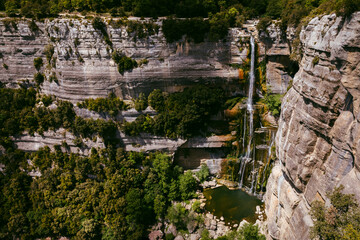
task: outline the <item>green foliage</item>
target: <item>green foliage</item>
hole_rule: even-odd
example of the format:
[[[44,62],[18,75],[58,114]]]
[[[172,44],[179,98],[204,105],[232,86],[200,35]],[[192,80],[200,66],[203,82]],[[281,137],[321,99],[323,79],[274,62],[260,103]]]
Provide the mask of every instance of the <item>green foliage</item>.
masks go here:
[[[268,110],[272,113],[273,116],[279,116],[281,111],[281,102],[283,95],[279,94],[275,94],[267,93],[264,98],[263,100],[266,105]]]
[[[146,109],[148,105],[148,100],[144,93],[140,93],[139,96],[140,97],[135,100],[135,108],[137,112],[142,111]]]
[[[225,240],[264,240],[266,239],[264,235],[261,234],[257,225],[255,225],[247,223],[248,224],[244,224],[238,231],[231,231],[229,232],[225,235],[220,238],[216,238],[218,239]]]
[[[118,65],[118,69],[119,73],[123,75],[125,71],[130,71],[133,69],[138,67],[137,61],[133,59],[129,57],[128,57],[122,53],[115,49],[112,54],[112,58],[117,65]]]
[[[46,45],[44,49],[44,53],[48,62],[49,64],[51,60],[54,53],[54,46],[51,44],[47,44],[49,45]]]
[[[51,72],[53,73],[49,76],[49,79],[50,83],[54,81],[54,82],[58,84],[58,79],[55,72]]]
[[[46,107],[47,107],[53,103],[54,99],[55,98],[51,95],[43,95],[40,100],[44,105]]]
[[[81,108],[86,108],[93,111],[100,112],[106,112],[111,116],[115,117],[118,113],[120,111],[122,111],[128,109],[128,105],[118,98],[116,96],[114,93],[110,93],[108,97],[106,98],[86,99],[85,101],[77,103],[77,106]]]
[[[208,164],[204,164],[200,167],[202,168],[197,172],[196,173],[197,178],[198,178],[201,183],[205,181],[209,178],[210,174],[209,169],[207,165]]]
[[[266,28],[271,24],[272,20],[270,17],[266,16],[261,18],[260,19],[256,27],[258,31],[266,31]]]
[[[38,58],[34,58],[34,66],[37,71],[41,70],[40,69],[43,65],[43,59],[40,57],[36,57]]]
[[[231,98],[226,101],[225,104],[226,109],[232,109],[237,103],[242,102],[247,98],[245,97],[233,97],[235,98]]]
[[[95,17],[92,22],[92,24],[93,28],[100,31],[103,37],[105,42],[111,47],[112,47],[112,43],[107,32],[107,27],[105,23],[104,23],[100,17]]]
[[[195,193],[197,189],[197,184],[196,180],[193,176],[191,171],[187,171],[185,174],[180,176],[179,181],[179,189],[182,201],[183,200],[187,200],[188,199],[193,198],[197,195]]]
[[[184,34],[190,39],[197,43],[204,41],[205,34],[209,32],[210,27],[208,21],[199,18],[195,18],[182,20],[171,18],[167,18],[169,19],[163,20],[163,24],[162,28],[164,35],[166,39],[169,43],[180,40]]]
[[[125,123],[123,127],[125,132],[133,134],[142,132],[144,130],[141,126],[151,124],[146,132],[173,138],[179,137],[186,138],[199,134],[206,129],[205,123],[207,122],[212,114],[215,114],[222,108],[224,100],[224,93],[222,89],[205,86],[196,86],[191,88],[186,88],[183,92],[175,93],[166,96],[159,90],[155,90],[149,95],[148,99],[150,106],[160,113],[152,119],[145,120],[143,115],[143,117],[137,121],[130,123]]]
[[[335,239],[359,239],[360,233],[360,217],[359,219],[360,210],[355,198],[354,195],[348,194],[343,194],[342,191],[345,187],[341,186],[334,189],[333,193],[326,195],[330,198],[331,206],[327,208],[324,203],[319,201],[316,201],[312,203],[311,209],[310,213],[314,221],[314,225],[311,229],[311,239],[322,239],[326,240]]]
[[[120,23],[122,25],[126,25],[127,29],[127,33],[135,39],[133,40],[141,39],[145,39],[155,34],[155,33],[158,34],[160,26],[156,24],[151,21],[147,22],[147,21],[142,22],[138,21],[128,20],[124,22],[126,23]],[[120,24],[118,23],[117,23],[118,26]]]
[[[228,29],[230,26],[230,22],[229,15],[225,12],[220,12],[211,16],[209,21],[210,25],[209,36],[210,40],[215,41],[222,39],[228,34]]]
[[[36,33],[40,30],[35,21],[33,20],[32,20],[28,22],[28,26],[31,32]]]
[[[148,98],[148,102],[149,104],[155,111],[160,112],[164,111],[165,103],[165,99],[164,95],[161,90],[157,89],[155,89],[149,94]]]
[[[201,222],[201,219],[194,214],[194,212],[188,210],[179,203],[177,203],[168,209],[167,216],[166,218],[173,224],[175,225],[178,231],[180,230],[187,231],[187,225],[192,222],[192,223],[197,222],[197,223]]]
[[[158,217],[165,217],[172,200],[171,193],[179,191],[178,187],[171,189],[170,183],[178,180],[182,174],[182,170],[172,164],[170,157],[160,153],[147,155],[134,152],[125,152],[122,148],[115,149],[109,148],[99,151],[92,149],[90,157],[82,157],[76,154],[68,154],[61,151],[60,147],[56,146],[53,153],[48,146],[36,152],[27,154],[17,151],[0,156],[0,160],[4,165],[6,174],[0,174],[0,219],[1,223],[0,232],[2,238],[39,239],[48,237],[59,238],[63,236],[74,239],[144,239],[148,235],[147,230],[154,224]],[[36,170],[41,171],[41,176],[34,178],[28,176],[27,171]],[[186,219],[193,219],[187,214],[182,216]],[[173,214],[174,219],[179,218],[179,214]],[[27,164],[27,160],[32,161],[32,166]]]
[[[319,62],[319,57],[317,56],[315,56],[312,61],[312,65],[314,66],[318,64]]]
[[[340,15],[349,16],[353,13],[360,10],[360,2],[357,0],[337,0],[335,3],[335,9],[337,14]]]
[[[39,72],[38,72],[34,74],[34,81],[36,82],[37,86],[39,86],[43,83],[45,79],[45,75]]]
[[[9,68],[7,64],[3,63],[3,68],[7,70],[9,69],[7,68]]]

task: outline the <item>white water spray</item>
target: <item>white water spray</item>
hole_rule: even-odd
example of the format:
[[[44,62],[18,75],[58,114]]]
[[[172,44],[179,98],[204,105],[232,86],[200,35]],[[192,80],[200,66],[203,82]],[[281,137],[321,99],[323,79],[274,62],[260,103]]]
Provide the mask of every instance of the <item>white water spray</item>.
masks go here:
[[[255,78],[255,41],[252,35],[250,39],[251,49],[251,58],[249,82],[249,86],[247,104],[247,111],[249,114],[249,139],[245,156],[242,160],[242,161],[239,173],[240,173],[240,188],[242,188],[243,182],[244,173],[246,166],[247,162],[250,161],[251,151],[251,147],[253,135],[253,97]],[[254,172],[254,164],[253,166],[252,173]]]

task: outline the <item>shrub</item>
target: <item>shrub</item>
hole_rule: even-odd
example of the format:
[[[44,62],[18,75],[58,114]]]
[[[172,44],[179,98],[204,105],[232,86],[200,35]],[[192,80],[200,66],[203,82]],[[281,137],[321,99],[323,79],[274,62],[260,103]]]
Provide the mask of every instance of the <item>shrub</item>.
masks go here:
[[[38,71],[40,70],[40,69],[43,65],[43,59],[40,57],[38,57],[33,60],[35,69]]]
[[[197,172],[196,175],[201,183],[202,182],[203,182],[207,180],[210,175],[209,169],[207,165],[208,164],[203,164],[201,167],[200,171]]]
[[[327,196],[330,200],[331,206],[327,206],[322,202],[318,201],[314,201],[311,206],[310,214],[314,221],[314,224],[310,231],[312,239],[359,239],[360,235],[360,220],[359,218],[360,210],[355,198],[353,194],[343,194],[342,191],[345,188],[341,185],[340,187],[334,189],[333,193],[328,193]]]
[[[37,72],[34,76],[34,81],[36,82],[37,86],[39,86],[44,82],[45,78],[44,74],[43,74],[39,72]]]
[[[28,22],[28,26],[31,32],[36,33],[40,30],[35,21],[33,20]]]
[[[130,71],[134,68],[138,67],[136,60],[126,56],[122,53],[117,50],[114,50],[112,54],[112,58],[114,61],[118,66],[118,70],[120,74],[124,74],[125,71]]]
[[[183,20],[170,18],[163,21],[163,25],[162,27],[164,35],[166,39],[169,43],[180,40],[184,34],[190,39],[197,43],[204,41],[205,36],[209,31],[210,28],[209,21],[199,18],[195,18]]]
[[[139,98],[138,97],[135,101],[135,108],[137,112],[142,111],[146,109],[148,105],[148,101],[147,98],[144,93],[140,93]]]
[[[47,44],[49,45],[46,45],[44,49],[44,53],[48,62],[50,63],[51,60],[54,53],[54,46],[51,44]]]
[[[41,98],[41,102],[43,103],[45,107],[47,107],[53,103],[54,99],[52,95],[43,95]]]
[[[264,100],[266,105],[268,109],[272,114],[274,116],[279,116],[281,111],[281,101],[283,96],[280,94],[273,94],[269,93],[265,95]]]
[[[74,145],[80,148],[83,146],[83,141],[81,137],[76,137],[73,141]]]
[[[315,56],[312,61],[312,65],[314,66],[318,64],[319,62],[319,57],[317,56]]]
[[[271,26],[272,19],[269,17],[262,17],[259,21],[256,27],[258,31],[266,31],[266,29],[270,24]]]
[[[116,97],[114,93],[110,93],[108,97],[109,98],[101,98],[91,99],[93,98],[87,99],[83,102],[80,102],[76,105],[81,108],[86,108],[93,111],[100,112],[108,112],[111,116],[115,117],[119,111],[126,110],[129,106],[123,102],[123,101]]]
[[[54,82],[58,84],[58,79],[55,72],[51,72],[53,73],[49,76],[49,81],[50,83],[54,81]]]

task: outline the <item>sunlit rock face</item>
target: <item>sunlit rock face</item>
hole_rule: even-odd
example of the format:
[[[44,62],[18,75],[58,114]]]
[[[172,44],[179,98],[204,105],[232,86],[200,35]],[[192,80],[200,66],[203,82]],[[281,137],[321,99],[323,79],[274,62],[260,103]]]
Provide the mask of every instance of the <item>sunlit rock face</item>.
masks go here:
[[[240,63],[246,53],[239,51],[242,32],[236,29],[231,29],[226,39],[216,42],[207,41],[196,44],[184,39],[174,43],[167,43],[161,29],[162,21],[154,22],[160,26],[160,31],[142,39],[137,38],[134,33],[128,33],[126,27],[112,27],[104,18],[107,32],[112,43],[113,49],[117,49],[128,56],[136,60],[148,59],[148,63],[125,73],[120,74],[111,56],[111,46],[105,42],[104,38],[100,31],[93,28],[92,20],[80,19],[59,18],[54,20],[46,20],[42,22],[36,22],[39,30],[34,32],[29,29],[29,21],[17,21],[15,25],[7,25],[0,21],[0,51],[2,55],[1,61],[8,66],[7,71],[1,64],[0,81],[14,85],[21,80],[27,79],[32,80],[36,70],[33,64],[34,57],[43,57],[44,65],[40,70],[48,77],[55,72],[59,83],[45,81],[42,87],[42,93],[55,95],[60,98],[74,102],[91,97],[95,98],[107,96],[110,91],[123,98],[137,97],[140,92],[148,93],[155,89],[160,89],[170,92],[181,91],[184,87],[199,83],[216,83],[233,93],[240,90],[237,83],[238,77],[238,70],[230,65],[234,63]],[[55,64],[48,64],[44,52],[45,46],[50,44],[54,47],[54,54]]]
[[[266,31],[260,31],[259,35],[259,39],[260,55],[263,53],[266,57],[266,83],[270,88],[272,93],[285,94],[293,78],[293,74],[297,71],[298,67],[297,62],[290,60],[291,49],[292,43],[296,37],[295,36],[295,30],[292,26],[287,29],[287,34],[285,34],[281,31],[279,22],[274,22],[266,28]]]
[[[360,186],[360,157],[359,153],[360,143],[360,113],[359,108],[360,92],[360,12],[356,12],[349,19],[337,18],[334,14],[312,19],[302,31],[300,37],[304,53],[299,70],[295,76],[293,86],[287,93],[283,100],[278,132],[276,138],[277,154],[280,164],[273,169],[267,187],[265,198],[268,232],[268,238],[283,239],[309,239],[309,229],[312,223],[309,213],[312,201],[317,200],[329,202],[325,194],[341,184],[345,186],[344,193],[354,193],[356,197],[360,202],[360,189],[353,186]]]

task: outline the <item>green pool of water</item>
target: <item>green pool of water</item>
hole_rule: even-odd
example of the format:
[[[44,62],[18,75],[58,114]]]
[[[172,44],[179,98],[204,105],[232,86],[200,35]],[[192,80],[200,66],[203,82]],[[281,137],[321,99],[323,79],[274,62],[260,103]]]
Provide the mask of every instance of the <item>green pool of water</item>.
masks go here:
[[[205,208],[214,215],[219,218],[224,217],[225,222],[229,224],[233,224],[238,223],[244,219],[250,222],[254,223],[256,220],[255,211],[257,206],[262,204],[261,200],[253,196],[248,195],[247,193],[239,189],[237,190],[229,190],[226,186],[222,186],[217,188],[211,189],[205,189],[204,194],[207,200],[206,203]]]

